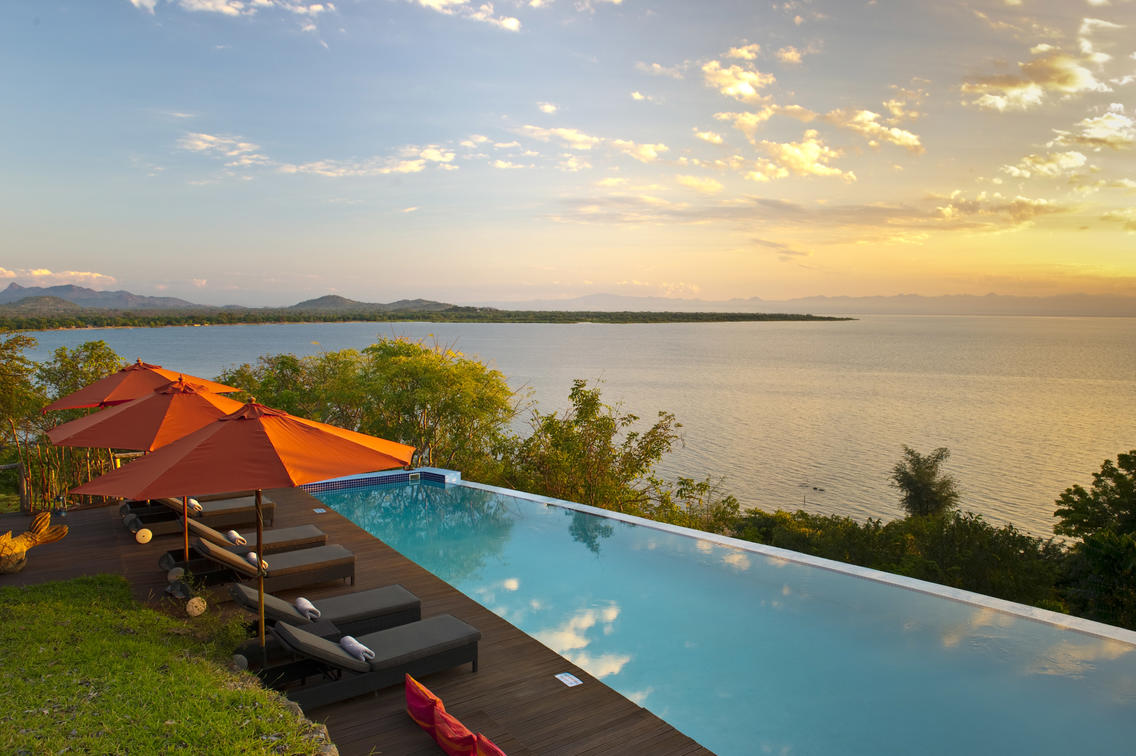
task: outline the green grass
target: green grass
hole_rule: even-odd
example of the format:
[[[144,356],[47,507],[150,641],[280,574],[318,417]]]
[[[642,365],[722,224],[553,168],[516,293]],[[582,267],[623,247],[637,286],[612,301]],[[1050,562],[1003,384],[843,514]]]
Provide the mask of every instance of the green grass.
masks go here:
[[[21,588],[0,586],[0,752],[7,754],[76,753],[109,754],[315,754],[326,742],[323,729],[291,711],[282,697],[261,687],[253,675],[227,669],[231,651],[242,636],[239,621],[222,619],[214,609],[195,619],[146,608],[133,599],[123,577],[105,575]]]

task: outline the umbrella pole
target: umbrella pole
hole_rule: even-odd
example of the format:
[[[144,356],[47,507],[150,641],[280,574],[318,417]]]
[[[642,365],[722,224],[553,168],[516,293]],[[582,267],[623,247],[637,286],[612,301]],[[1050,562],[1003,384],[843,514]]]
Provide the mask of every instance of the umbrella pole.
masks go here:
[[[261,564],[263,560],[263,527],[262,504],[262,489],[258,488],[255,492],[255,505],[257,524],[257,545],[258,605],[259,619],[258,624],[259,640],[262,657],[262,665],[267,665],[267,657],[265,627],[264,594],[264,570]]]
[[[188,496],[183,496],[183,516],[184,538],[184,557],[188,569],[188,563],[190,559],[189,553],[188,532]]]

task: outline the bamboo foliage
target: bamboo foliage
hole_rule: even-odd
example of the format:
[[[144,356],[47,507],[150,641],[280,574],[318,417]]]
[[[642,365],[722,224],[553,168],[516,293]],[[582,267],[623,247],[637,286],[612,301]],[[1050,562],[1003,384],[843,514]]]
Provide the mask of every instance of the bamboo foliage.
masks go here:
[[[73,503],[68,498],[68,490],[113,469],[114,456],[109,450],[57,447],[41,441],[22,444],[17,441],[18,463],[18,474],[22,476],[21,509],[28,513],[48,511],[64,508]]]

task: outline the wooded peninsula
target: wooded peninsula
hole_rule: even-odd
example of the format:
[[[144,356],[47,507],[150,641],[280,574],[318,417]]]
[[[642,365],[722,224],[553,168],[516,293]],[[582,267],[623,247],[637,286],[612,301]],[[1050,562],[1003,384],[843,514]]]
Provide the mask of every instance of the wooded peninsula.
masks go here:
[[[190,326],[277,323],[338,322],[530,323],[599,323],[608,324],[784,321],[841,321],[853,318],[804,314],[774,313],[558,311],[507,310],[491,308],[453,306],[445,310],[351,311],[307,311],[288,308],[268,309],[161,311],[118,311],[89,308],[77,309],[67,313],[45,313],[41,314],[14,312],[12,307],[0,307],[0,329],[16,331],[86,328]]]

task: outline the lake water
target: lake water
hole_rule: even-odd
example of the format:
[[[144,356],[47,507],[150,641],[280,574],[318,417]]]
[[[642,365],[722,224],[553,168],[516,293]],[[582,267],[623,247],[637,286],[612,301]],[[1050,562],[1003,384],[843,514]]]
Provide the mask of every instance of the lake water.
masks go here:
[[[667,457],[662,468],[667,476],[719,477],[744,505],[890,519],[902,514],[888,478],[905,444],[925,453],[944,445],[953,452],[946,468],[959,482],[961,506],[999,524],[1009,522],[1038,535],[1051,535],[1055,497],[1074,482],[1088,486],[1103,460],[1136,447],[1136,319],[1098,318],[872,316],[853,321],[611,325],[377,323],[252,325],[34,332],[40,344],[28,353],[35,360],[49,359],[54,348],[102,338],[127,361],[135,358],[206,377],[266,353],[302,354],[365,346],[386,335],[440,341],[501,370],[513,388],[528,388],[543,412],[565,407],[573,378],[602,381],[604,397],[649,421],[659,409],[674,412],[684,427],[685,446]]]

